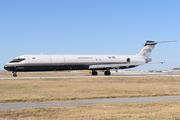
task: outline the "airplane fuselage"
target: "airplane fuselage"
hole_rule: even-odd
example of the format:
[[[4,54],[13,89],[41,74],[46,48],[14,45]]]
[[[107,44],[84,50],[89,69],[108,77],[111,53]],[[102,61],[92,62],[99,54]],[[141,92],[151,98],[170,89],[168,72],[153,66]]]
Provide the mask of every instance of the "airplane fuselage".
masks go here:
[[[123,66],[118,67],[114,66],[109,67],[109,69],[115,68],[119,69],[123,69],[135,67],[137,66],[131,64],[134,63],[146,63],[146,60],[142,57],[135,55],[24,55],[14,59],[14,61],[12,61],[4,66],[5,69],[9,71],[19,72],[32,71],[46,71],[65,70],[94,70],[92,69],[99,70],[105,70],[108,68],[103,68],[99,67],[100,68],[94,68],[90,66],[99,65],[113,65],[120,64],[125,66]]]

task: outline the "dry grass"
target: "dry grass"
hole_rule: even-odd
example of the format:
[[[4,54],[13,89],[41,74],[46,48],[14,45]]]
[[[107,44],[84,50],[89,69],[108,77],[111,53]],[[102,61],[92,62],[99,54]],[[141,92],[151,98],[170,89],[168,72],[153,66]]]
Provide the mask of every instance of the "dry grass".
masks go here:
[[[17,80],[0,80],[0,102],[39,102],[43,101],[64,100],[86,99],[107,98],[113,98],[134,97],[157,96],[169,96],[180,95],[180,77],[156,77],[126,78],[111,78],[105,77],[107,78],[68,78],[46,79],[39,79]]]
[[[85,72],[19,72],[16,74],[20,77],[25,76],[64,76],[71,75],[69,76],[73,75],[71,76],[82,75],[89,75],[91,74],[87,71]],[[0,72],[0,77],[12,77],[13,74],[10,72]]]
[[[59,71],[55,72],[56,71],[50,72],[19,72],[17,73],[18,77],[24,77],[29,76],[27,77],[31,76],[29,77],[34,76],[80,76],[80,75],[85,76],[89,76],[93,75],[89,72],[92,72],[87,70],[83,71],[76,71],[78,72],[74,71],[70,72],[66,71],[68,72]],[[13,73],[9,72],[0,72],[0,77],[12,77]],[[98,75],[104,75],[104,73],[100,71],[98,71]],[[122,74],[120,73],[111,73],[114,74]]]
[[[42,108],[28,109],[20,110],[4,111],[0,111],[0,119],[5,120],[10,120],[8,119],[17,120],[51,120],[55,119],[60,120],[128,120],[157,120],[161,119],[166,120],[179,120],[180,118],[180,103],[178,102],[153,102],[155,103],[139,104],[128,104],[114,105],[110,104],[98,105],[92,105],[76,107],[56,108]]]

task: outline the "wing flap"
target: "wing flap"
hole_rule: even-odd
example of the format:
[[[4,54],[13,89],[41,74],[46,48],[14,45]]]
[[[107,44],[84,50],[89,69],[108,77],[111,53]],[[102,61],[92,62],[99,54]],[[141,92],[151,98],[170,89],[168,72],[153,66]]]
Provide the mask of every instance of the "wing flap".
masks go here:
[[[118,68],[123,67],[130,68],[128,67],[133,66],[144,65],[142,64],[101,64],[99,65],[91,65],[90,64],[89,69],[94,69],[107,68]]]
[[[98,69],[109,68],[113,68],[111,69],[115,68],[119,68],[117,69],[122,68],[129,68],[133,66],[138,66],[146,64],[162,64],[165,62],[158,62],[156,63],[144,63],[130,64],[105,64],[91,65],[90,64],[89,69]]]

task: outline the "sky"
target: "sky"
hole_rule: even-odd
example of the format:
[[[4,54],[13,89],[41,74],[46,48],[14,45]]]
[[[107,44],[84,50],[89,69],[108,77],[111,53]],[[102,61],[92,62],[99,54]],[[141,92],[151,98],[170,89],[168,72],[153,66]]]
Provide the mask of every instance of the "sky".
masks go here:
[[[152,58],[153,62],[167,62],[164,64],[154,64],[141,66],[130,70],[169,70],[176,67],[180,68],[180,57],[179,53],[180,39],[180,0],[7,0],[1,0],[0,5],[0,54],[1,58],[0,63],[0,70],[3,70],[4,65],[16,57],[21,55],[30,54],[82,54],[105,55],[129,55],[138,53],[141,49],[146,40],[159,41],[166,41],[177,40],[177,43],[166,43],[158,44],[153,51],[150,57]]]

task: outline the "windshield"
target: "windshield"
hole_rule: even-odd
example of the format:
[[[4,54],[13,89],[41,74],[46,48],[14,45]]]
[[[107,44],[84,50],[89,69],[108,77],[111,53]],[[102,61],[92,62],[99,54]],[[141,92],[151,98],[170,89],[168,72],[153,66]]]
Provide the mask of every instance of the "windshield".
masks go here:
[[[20,59],[15,59],[9,63],[15,63],[20,62],[25,60],[25,58],[18,58]]]

